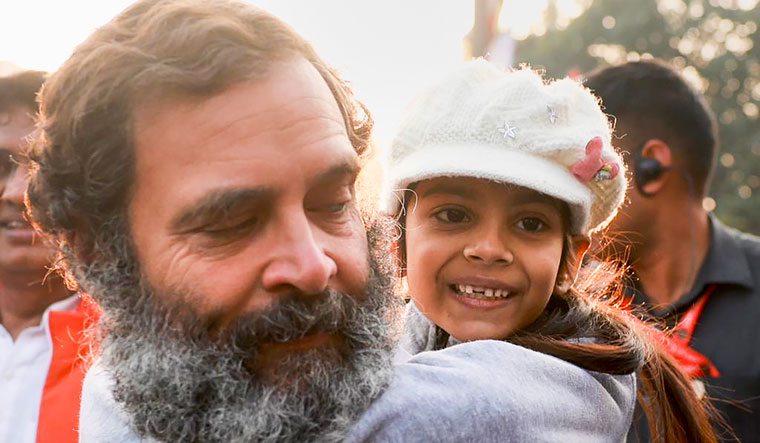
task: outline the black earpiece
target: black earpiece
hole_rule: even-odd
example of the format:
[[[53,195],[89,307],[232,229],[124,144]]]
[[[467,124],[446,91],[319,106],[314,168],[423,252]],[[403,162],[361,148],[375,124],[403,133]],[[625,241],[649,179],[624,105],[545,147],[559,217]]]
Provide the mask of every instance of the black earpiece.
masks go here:
[[[642,189],[646,184],[658,178],[666,171],[670,169],[670,168],[663,166],[658,160],[643,157],[642,152],[645,145],[642,145],[634,151],[634,178],[637,189],[641,195],[648,197],[655,195]]]

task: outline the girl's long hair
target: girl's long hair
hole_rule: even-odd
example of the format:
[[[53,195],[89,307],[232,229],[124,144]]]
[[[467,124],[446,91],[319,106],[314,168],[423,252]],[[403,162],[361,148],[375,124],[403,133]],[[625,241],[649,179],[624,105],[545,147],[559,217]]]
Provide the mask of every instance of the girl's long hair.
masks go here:
[[[541,315],[528,327],[516,331],[504,340],[532,350],[554,356],[587,370],[616,375],[636,373],[639,381],[638,401],[646,415],[653,443],[713,443],[718,441],[711,421],[730,432],[728,427],[706,398],[700,399],[695,392],[690,379],[657,340],[653,323],[643,320],[646,314],[622,308],[625,266],[612,262],[595,262],[583,267],[568,292],[553,294]],[[576,263],[572,252],[572,239],[568,234],[564,242],[561,270],[574,269]],[[401,229],[398,246],[403,273],[406,261],[406,248],[404,232],[405,214],[403,209],[397,220]],[[448,342],[448,334],[438,327],[436,349],[445,347]],[[562,218],[569,220],[566,207]],[[410,195],[408,191],[404,201],[408,203]]]
[[[515,332],[504,340],[532,350],[554,356],[587,370],[616,375],[637,373],[639,383],[638,402],[646,415],[653,443],[713,443],[718,441],[711,420],[727,429],[708,400],[698,398],[689,378],[656,339],[655,330],[651,323],[643,320],[646,314],[624,309],[623,284],[624,267],[610,262],[595,262],[582,269],[572,287],[565,293],[552,295],[544,311],[531,325]],[[569,257],[570,239],[568,236],[563,253],[563,266],[570,266],[572,261]],[[448,334],[443,333],[436,342],[441,346],[448,341]]]
[[[509,342],[562,359],[585,369],[610,374],[626,374],[636,371],[639,382],[638,402],[646,414],[653,443],[679,443],[684,442],[705,443],[718,441],[711,420],[724,426],[709,401],[698,397],[689,378],[656,338],[652,324],[642,320],[646,314],[623,308],[623,265],[595,262],[581,271],[575,283],[567,293],[552,295],[546,308],[535,322],[507,338]]]

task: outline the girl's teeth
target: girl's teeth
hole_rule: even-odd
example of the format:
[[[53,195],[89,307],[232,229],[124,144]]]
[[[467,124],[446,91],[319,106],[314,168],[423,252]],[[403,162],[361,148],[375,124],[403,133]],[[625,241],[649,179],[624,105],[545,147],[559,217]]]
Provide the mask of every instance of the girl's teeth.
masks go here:
[[[476,298],[483,299],[506,298],[509,294],[509,292],[505,290],[481,287],[475,287],[468,285],[461,285],[457,284],[456,287],[457,292]]]

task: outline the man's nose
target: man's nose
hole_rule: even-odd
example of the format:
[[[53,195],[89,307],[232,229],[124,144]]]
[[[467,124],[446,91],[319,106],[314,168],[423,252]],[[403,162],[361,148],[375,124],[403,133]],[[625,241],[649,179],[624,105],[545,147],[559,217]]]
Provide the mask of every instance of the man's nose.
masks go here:
[[[481,229],[477,230],[464,248],[463,253],[466,259],[471,262],[487,265],[508,265],[514,262],[514,256],[509,246],[503,232],[506,228],[494,222],[486,225]]]
[[[268,291],[289,290],[295,288],[306,294],[318,294],[326,289],[330,280],[337,272],[337,264],[326,252],[323,244],[319,240],[319,232],[310,222],[306,214],[301,213],[283,218],[277,229],[279,233],[273,236],[273,248],[271,256],[262,276],[262,284]]]

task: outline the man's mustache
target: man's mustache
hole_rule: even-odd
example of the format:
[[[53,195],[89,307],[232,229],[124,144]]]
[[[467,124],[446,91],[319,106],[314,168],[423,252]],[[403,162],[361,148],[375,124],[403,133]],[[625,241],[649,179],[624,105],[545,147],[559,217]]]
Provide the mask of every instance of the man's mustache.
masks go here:
[[[262,343],[284,343],[299,340],[312,334],[345,332],[349,327],[351,320],[355,318],[360,306],[355,297],[332,289],[328,289],[318,294],[293,293],[284,297],[265,311],[242,315],[230,326],[220,331],[219,338],[238,349],[250,349]]]

